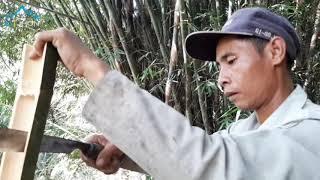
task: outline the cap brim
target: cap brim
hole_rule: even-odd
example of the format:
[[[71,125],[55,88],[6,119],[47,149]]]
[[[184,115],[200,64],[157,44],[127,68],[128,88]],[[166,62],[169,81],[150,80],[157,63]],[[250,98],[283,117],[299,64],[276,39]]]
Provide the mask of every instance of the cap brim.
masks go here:
[[[199,31],[190,34],[187,36],[185,44],[187,53],[193,58],[208,61],[214,61],[216,58],[216,48],[218,43],[221,38],[227,36],[232,35],[236,35],[253,36],[253,34],[241,32],[221,32],[203,31]]]

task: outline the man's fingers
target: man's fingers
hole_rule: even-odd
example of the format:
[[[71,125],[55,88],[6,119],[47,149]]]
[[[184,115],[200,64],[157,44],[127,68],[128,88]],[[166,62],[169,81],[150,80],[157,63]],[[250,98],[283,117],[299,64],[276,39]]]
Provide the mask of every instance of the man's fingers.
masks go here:
[[[119,160],[121,155],[123,154],[117,147],[110,143],[109,142],[99,154],[97,158],[96,165],[101,168],[103,167],[110,166],[112,162],[114,159],[118,159]]]
[[[102,168],[110,165],[111,161],[112,154],[112,150],[110,148],[111,145],[109,144],[107,144],[104,148],[99,154],[96,161],[96,165],[98,168]]]
[[[120,167],[120,160],[117,158],[115,158],[111,160],[111,162],[110,166],[109,166],[102,171],[106,174],[112,174],[117,172]]]
[[[80,155],[81,159],[85,162],[87,166],[94,167],[95,168],[96,167],[96,163],[95,160],[93,160],[89,158],[87,158],[81,151]]]
[[[99,137],[97,137],[98,143],[104,146],[105,146],[110,143],[109,142],[101,133],[100,135],[96,135]]]
[[[95,134],[91,135],[93,134],[86,136],[84,139],[85,142],[90,143],[98,143],[98,141],[97,134]]]
[[[90,135],[85,138],[84,140],[85,142],[99,144],[104,146],[110,142],[102,135],[100,134],[93,134],[95,135]]]
[[[82,153],[80,154],[81,158],[86,164],[86,165],[97,169],[107,174],[111,174],[117,172],[120,167],[120,158],[117,158],[119,157],[113,155],[113,151],[114,149],[110,147],[113,147],[114,146],[109,144],[101,151],[96,161],[91,159],[87,157]]]
[[[95,162],[94,160],[93,160],[87,157],[81,153],[81,157],[85,163],[89,166],[93,167],[107,174],[111,174],[117,172],[120,167],[120,163],[123,158],[124,153],[118,149],[118,148],[106,139],[103,135],[95,134],[85,138],[87,142],[99,144],[104,146],[103,150],[100,152]]]
[[[35,36],[34,48],[30,55],[31,60],[32,59],[35,59],[41,56],[42,55],[44,46],[46,42],[53,42],[56,31],[52,30],[53,31],[48,31],[37,33]]]

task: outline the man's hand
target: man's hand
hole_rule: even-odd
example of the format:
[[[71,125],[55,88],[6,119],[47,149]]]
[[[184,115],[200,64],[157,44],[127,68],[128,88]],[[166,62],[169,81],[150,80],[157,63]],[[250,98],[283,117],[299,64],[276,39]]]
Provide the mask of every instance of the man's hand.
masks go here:
[[[87,78],[90,82],[91,81],[95,86],[99,80],[102,79],[105,74],[109,69],[108,65],[103,62],[93,54],[93,52],[83,44],[80,38],[70,31],[64,28],[60,28],[55,30],[41,32],[36,34],[36,38],[34,44],[34,51],[31,52],[30,58],[35,59],[41,56],[43,52],[44,44],[47,42],[51,42],[57,49],[62,61],[67,68],[73,73],[78,76]]]
[[[88,138],[88,142],[103,145],[104,147],[103,149],[99,154],[96,161],[88,158],[86,156],[81,153],[81,157],[82,159],[87,165],[97,169],[105,173],[106,174],[111,174],[117,172],[119,169],[121,164],[121,160],[125,157],[125,154],[114,145],[110,142],[102,135],[93,135]]]

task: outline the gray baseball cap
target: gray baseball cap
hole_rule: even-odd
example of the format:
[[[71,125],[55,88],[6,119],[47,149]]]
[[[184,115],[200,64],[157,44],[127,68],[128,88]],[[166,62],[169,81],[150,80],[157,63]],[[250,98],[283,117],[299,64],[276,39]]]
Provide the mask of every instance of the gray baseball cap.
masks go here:
[[[285,40],[287,47],[287,53],[290,60],[294,60],[297,56],[299,52],[300,48],[300,43],[299,38],[294,28],[287,19],[272,12],[264,8],[256,7],[254,8],[244,8],[236,11],[229,19],[224,25],[221,31],[201,31],[192,33],[187,36],[186,41],[186,49],[188,54],[192,57],[197,59],[211,61],[215,60],[216,56],[216,48],[219,40],[223,37],[231,35],[241,35],[245,36],[256,37],[268,40],[275,36],[280,36]]]

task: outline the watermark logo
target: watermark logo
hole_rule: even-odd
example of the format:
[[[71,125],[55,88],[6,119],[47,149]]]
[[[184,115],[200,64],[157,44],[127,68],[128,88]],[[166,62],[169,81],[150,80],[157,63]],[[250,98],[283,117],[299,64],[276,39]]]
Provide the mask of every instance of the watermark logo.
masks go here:
[[[4,26],[8,26],[9,27],[13,26],[15,17],[21,13],[24,13],[27,17],[31,17],[36,21],[40,21],[40,15],[39,15],[34,11],[30,9],[24,8],[26,7],[22,5],[13,13],[9,13],[4,16]]]

